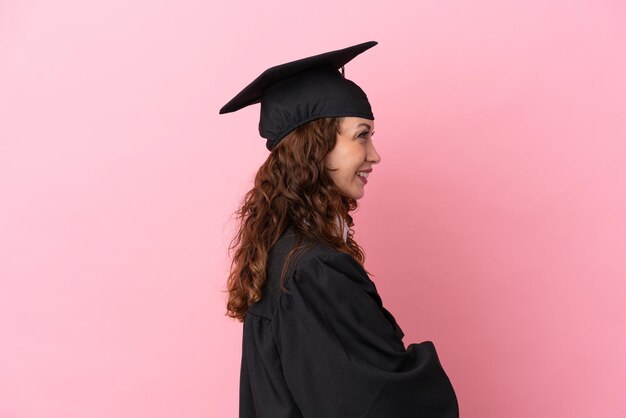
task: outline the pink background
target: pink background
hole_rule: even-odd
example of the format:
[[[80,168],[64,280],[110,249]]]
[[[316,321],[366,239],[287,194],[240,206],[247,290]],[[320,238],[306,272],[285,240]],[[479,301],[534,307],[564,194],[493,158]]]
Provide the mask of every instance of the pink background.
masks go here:
[[[403,1],[240,2],[113,0],[105,2],[4,0],[0,7],[0,418],[236,417],[242,325],[224,316],[228,245],[233,229],[232,215],[267,153],[257,131],[259,106],[218,117],[218,109],[268,66],[374,39],[380,43],[346,67],[346,74],[368,92],[377,120],[375,140],[383,161],[374,171],[356,217],[356,230],[383,300],[406,332],[405,343],[433,340],[457,392],[463,418],[585,417],[620,418],[626,416],[626,220],[626,9],[623,1]]]

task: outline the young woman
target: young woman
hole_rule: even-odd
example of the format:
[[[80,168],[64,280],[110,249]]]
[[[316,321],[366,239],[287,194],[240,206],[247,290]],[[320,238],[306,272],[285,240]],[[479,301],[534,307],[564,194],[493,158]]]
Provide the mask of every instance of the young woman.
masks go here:
[[[353,220],[350,214],[364,194],[368,176],[381,159],[373,144],[374,118],[366,95],[358,86],[344,77],[343,67],[349,60],[377,43],[370,42],[273,67],[265,72],[221,109],[220,114],[234,111],[253,103],[261,103],[260,133],[271,153],[256,175],[255,182],[237,213],[241,224],[230,248],[235,250],[227,286],[228,293],[227,314],[244,323],[240,383],[240,417],[383,418],[427,417],[432,418],[458,418],[458,405],[454,391],[431,341],[405,346],[402,340],[404,335],[391,313],[384,308],[375,286],[364,267],[364,253],[353,237]]]

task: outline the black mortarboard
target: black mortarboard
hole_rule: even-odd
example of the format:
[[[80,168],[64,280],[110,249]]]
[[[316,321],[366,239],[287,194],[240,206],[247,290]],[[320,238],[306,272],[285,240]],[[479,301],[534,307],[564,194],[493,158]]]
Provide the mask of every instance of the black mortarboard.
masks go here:
[[[374,117],[366,95],[359,86],[344,77],[343,66],[359,54],[376,45],[375,40],[342,49],[324,53],[275,66],[266,70],[219,110],[221,114],[233,112],[249,105],[261,103],[259,130],[261,137],[267,139],[266,146],[270,151],[289,133],[297,127],[313,120],[325,117],[353,116],[373,120]]]

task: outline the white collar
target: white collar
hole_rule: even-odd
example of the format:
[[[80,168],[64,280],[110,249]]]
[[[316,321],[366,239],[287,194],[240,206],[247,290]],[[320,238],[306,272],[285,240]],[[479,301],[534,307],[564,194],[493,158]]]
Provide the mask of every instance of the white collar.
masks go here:
[[[343,238],[347,243],[347,238],[349,231],[349,227],[345,219],[343,219],[343,226],[340,225],[341,219],[342,218],[338,215],[336,219],[336,221],[338,225],[341,229],[343,233]]]

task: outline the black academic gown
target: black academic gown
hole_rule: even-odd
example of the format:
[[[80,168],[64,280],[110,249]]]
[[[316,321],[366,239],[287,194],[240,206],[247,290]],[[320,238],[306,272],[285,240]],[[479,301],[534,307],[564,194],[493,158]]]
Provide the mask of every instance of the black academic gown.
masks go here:
[[[404,334],[389,311],[384,308],[375,286],[359,263],[352,257],[323,244],[318,244],[301,256],[288,272],[285,286],[291,293],[279,293],[279,281],[282,264],[296,237],[289,228],[269,253],[268,277],[261,300],[250,306],[244,322],[240,384],[240,418],[455,418],[459,416],[456,396],[449,380],[439,361],[434,345],[430,341],[404,346],[402,339]]]

